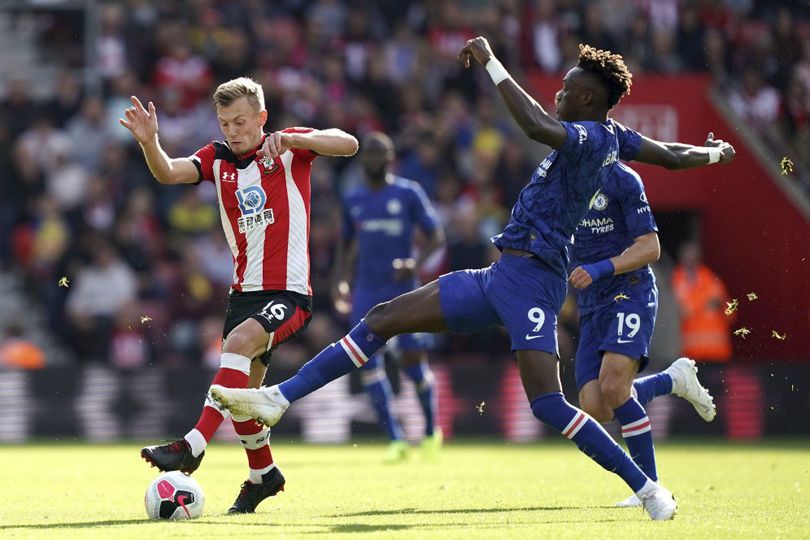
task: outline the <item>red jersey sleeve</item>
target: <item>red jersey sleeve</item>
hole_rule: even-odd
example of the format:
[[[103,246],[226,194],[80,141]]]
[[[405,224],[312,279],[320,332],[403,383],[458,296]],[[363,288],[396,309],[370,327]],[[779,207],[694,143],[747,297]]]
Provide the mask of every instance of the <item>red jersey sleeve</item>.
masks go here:
[[[197,168],[199,172],[199,181],[214,181],[213,167],[215,159],[215,148],[213,143],[209,143],[195,152],[190,158]]]
[[[290,151],[293,152],[296,157],[303,159],[310,162],[320,154],[318,154],[310,150],[298,148],[291,148]],[[309,133],[315,130],[314,129],[305,127],[291,127],[282,130],[281,129],[282,133]]]

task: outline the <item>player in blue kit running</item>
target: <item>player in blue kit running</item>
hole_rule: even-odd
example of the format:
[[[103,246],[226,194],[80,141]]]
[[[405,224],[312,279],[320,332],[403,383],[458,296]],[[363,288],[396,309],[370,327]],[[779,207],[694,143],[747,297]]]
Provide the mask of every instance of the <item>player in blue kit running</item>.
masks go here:
[[[649,364],[648,350],[654,327],[657,308],[657,286],[649,264],[660,257],[660,249],[656,224],[639,175],[621,162],[616,164],[576,231],[572,256],[570,283],[578,290],[578,308],[580,315],[580,338],[574,366],[581,408],[600,422],[607,422],[615,417],[622,427],[622,435],[632,458],[651,479],[658,480],[651,429],[644,406],[655,396],[673,393],[687,399],[705,420],[710,421],[716,416],[712,397],[699,383],[694,360],[679,358],[664,372],[634,381],[634,377]],[[678,169],[729,162],[734,158],[734,147],[709,135],[704,147],[675,143],[663,143],[644,138],[636,132],[614,122],[622,160],[637,160]],[[640,506],[642,501],[633,495],[618,506]]]
[[[459,56],[467,68],[473,59],[485,67],[517,123],[530,138],[553,148],[521,192],[504,232],[492,240],[502,252],[500,260],[488,268],[455,272],[373,308],[350,333],[305,364],[295,376],[277,386],[251,391],[229,389],[215,385],[210,388],[211,397],[235,414],[249,415],[264,424],[275,425],[291,402],[362,365],[393,336],[413,332],[470,332],[501,324],[508,330],[524,388],[535,416],[574,442],[581,451],[607,470],[619,475],[640,499],[652,520],[672,519],[678,507],[671,493],[648,477],[593,418],[564,400],[559,377],[556,319],[566,294],[568,254],[573,234],[618,159],[619,148],[615,128],[606,115],[631,88],[631,76],[619,55],[581,45],[577,65],[564,76],[562,89],[557,92],[557,118],[553,118],[515,82],[493,54],[485,38],[478,37],[468,41]]]
[[[338,277],[333,295],[337,309],[346,310],[351,304],[351,324],[356,325],[373,306],[419,287],[418,275],[425,261],[444,245],[444,234],[432,205],[419,184],[393,175],[389,170],[395,158],[394,146],[389,137],[381,132],[372,132],[364,138],[360,157],[366,182],[345,196],[343,203],[343,244],[339,247],[336,265]],[[397,335],[395,347],[399,353],[404,373],[414,382],[425,420],[425,433],[422,443],[423,458],[431,459],[436,457],[442,442],[442,431],[436,424],[436,401],[434,377],[428,365],[427,350],[432,340],[431,334],[418,333]],[[386,428],[390,441],[385,461],[391,463],[407,458],[408,445],[404,440],[401,426],[391,409],[392,391],[385,369],[383,351],[377,351],[361,368],[362,381],[380,420]],[[428,236],[417,260],[412,257],[415,226]]]

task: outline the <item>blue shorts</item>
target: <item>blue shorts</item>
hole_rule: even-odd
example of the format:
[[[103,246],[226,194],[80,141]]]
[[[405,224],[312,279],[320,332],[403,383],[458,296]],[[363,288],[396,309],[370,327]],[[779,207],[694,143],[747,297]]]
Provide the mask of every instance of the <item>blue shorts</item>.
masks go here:
[[[584,385],[590,381],[598,379],[604,352],[617,353],[640,361],[639,372],[644,370],[649,362],[648,352],[654,328],[657,309],[657,294],[654,289],[649,295],[646,303],[621,301],[580,317],[580,335],[575,364],[575,373],[577,388],[581,390]]]
[[[566,277],[553,270],[539,259],[503,254],[499,261],[484,269],[456,271],[439,277],[440,302],[446,323],[450,331],[467,333],[498,325],[504,325],[511,337],[511,350],[537,350],[559,355],[556,329],[557,317],[566,296]]]
[[[375,290],[359,289],[354,290],[352,301],[351,324],[355,325],[377,304],[388,301],[412,290],[411,284],[394,287],[386,287]],[[428,350],[433,346],[434,342],[432,334],[426,333],[401,334],[389,340],[387,346],[389,350],[408,351]]]

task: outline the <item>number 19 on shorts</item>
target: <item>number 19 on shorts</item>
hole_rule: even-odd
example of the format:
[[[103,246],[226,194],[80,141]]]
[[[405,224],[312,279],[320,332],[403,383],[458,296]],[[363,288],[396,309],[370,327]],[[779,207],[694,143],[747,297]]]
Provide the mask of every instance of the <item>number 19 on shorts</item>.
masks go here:
[[[639,331],[641,326],[641,321],[639,315],[635,313],[628,313],[620,312],[615,315],[618,319],[618,328],[617,332],[620,343],[625,342],[621,340],[625,335],[625,327],[630,330],[625,336],[632,339]]]

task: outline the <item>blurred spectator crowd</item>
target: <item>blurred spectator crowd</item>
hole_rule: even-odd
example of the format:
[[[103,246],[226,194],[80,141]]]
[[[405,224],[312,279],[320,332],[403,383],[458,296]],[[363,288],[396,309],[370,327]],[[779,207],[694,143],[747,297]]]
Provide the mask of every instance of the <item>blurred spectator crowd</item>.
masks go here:
[[[94,63],[99,83],[91,90],[77,74],[76,55],[65,54],[65,67],[48,100],[35,100],[24,74],[7,82],[0,108],[0,262],[3,270],[23,275],[32,305],[42,306],[49,331],[81,362],[100,361],[127,368],[151,364],[217,363],[225,298],[232,274],[231,256],[222,233],[212,185],[165,187],[154,182],[128,132],[116,123],[134,94],[157,105],[161,141],[169,156],[187,156],[220,134],[209,96],[219,82],[249,74],[263,85],[269,113],[268,131],[290,126],[339,127],[360,137],[373,129],[390,133],[397,147],[396,173],[420,182],[434,202],[447,230],[449,247],[430,273],[487,265],[496,256],[488,238],[498,232],[539,157],[504,111],[482,69],[464,70],[455,57],[467,39],[484,33],[503,62],[515,75],[531,70],[559,73],[574,64],[580,41],[622,53],[634,73],[709,72],[725,90],[733,111],[761,128],[768,137],[783,137],[806,152],[810,145],[810,45],[807,6],[797,2],[742,0],[468,0],[406,1],[273,0],[164,2],[134,0],[97,4],[98,30]],[[333,247],[339,230],[337,209],[340,194],[361,179],[357,160],[319,158],[312,171],[311,262],[317,316],[308,334],[286,353],[300,361],[342,332],[328,297]],[[503,338],[485,341],[494,351],[508,352],[508,342]],[[444,343],[452,353],[468,346],[463,339]]]

